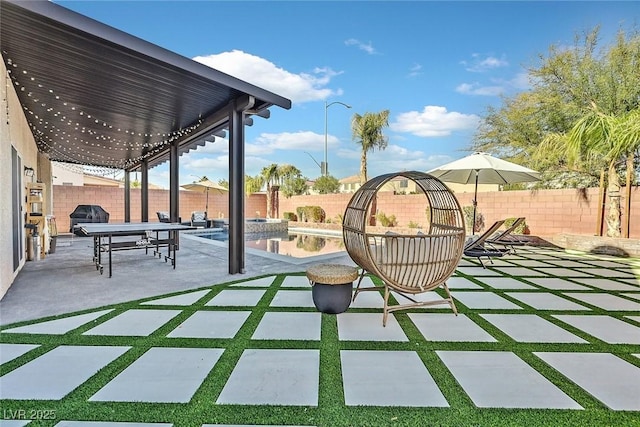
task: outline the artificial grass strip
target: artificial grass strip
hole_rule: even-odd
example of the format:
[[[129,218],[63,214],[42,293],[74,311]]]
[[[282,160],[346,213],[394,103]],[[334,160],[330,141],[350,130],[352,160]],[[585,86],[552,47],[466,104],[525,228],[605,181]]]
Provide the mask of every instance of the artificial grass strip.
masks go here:
[[[5,419],[21,410],[53,411],[56,420],[35,420],[30,426],[52,426],[61,420],[81,420],[173,423],[176,427],[222,424],[345,426],[374,426],[383,425],[416,426],[432,425],[447,426],[522,426],[593,425],[640,426],[640,412],[611,410],[536,356],[533,352],[605,352],[613,354],[640,368],[640,345],[624,344],[609,344],[555,318],[551,314],[607,315],[636,326],[640,323],[624,317],[638,312],[610,312],[580,301],[575,302],[590,308],[589,312],[536,310],[504,293],[521,291],[493,289],[486,282],[491,278],[457,274],[483,287],[479,292],[492,292],[518,305],[522,310],[499,310],[471,309],[456,301],[459,312],[496,338],[498,342],[446,342],[426,340],[410,319],[407,313],[448,313],[440,308],[415,309],[393,313],[409,342],[341,341],[338,336],[336,315],[321,314],[321,340],[252,340],[253,334],[266,312],[316,312],[315,308],[269,307],[279,289],[311,291],[307,288],[281,287],[286,275],[304,275],[304,272],[277,275],[262,297],[255,307],[228,307],[205,305],[225,289],[254,289],[235,286],[239,281],[143,299],[81,312],[86,313],[110,308],[115,310],[62,335],[37,335],[0,332],[0,342],[37,344],[41,346],[0,366],[1,376],[61,345],[111,345],[132,347],[122,356],[106,366],[80,386],[58,401],[36,401],[0,400]],[[435,352],[446,351],[511,351],[586,409],[578,410],[477,408]],[[415,351],[449,403],[449,408],[345,406],[340,354],[341,350],[372,350]],[[215,404],[243,352],[248,349],[318,349],[320,354],[318,406],[229,405]],[[152,347],[196,347],[225,349],[222,355],[188,403],[92,402],[88,399]],[[586,340],[589,344],[518,343],[482,317],[478,313],[534,314]],[[252,311],[233,339],[167,338],[168,334],[196,312],[205,311]],[[146,337],[81,335],[86,331],[130,309],[179,310],[182,312]],[[190,306],[166,305],[143,305],[144,302],[206,289],[210,291]],[[512,277],[534,286],[540,291],[574,301],[559,290],[547,289],[523,278],[501,272],[500,277]],[[359,308],[350,310],[355,313],[376,313],[382,322],[382,309]],[[30,321],[6,326],[1,330],[40,322]],[[617,296],[622,292],[595,289],[586,292],[606,292]],[[402,366],[381,366],[380,369],[402,369]],[[382,288],[382,281],[372,276],[373,283]],[[65,315],[50,317],[46,321],[69,316]],[[578,283],[579,278],[562,278]]]

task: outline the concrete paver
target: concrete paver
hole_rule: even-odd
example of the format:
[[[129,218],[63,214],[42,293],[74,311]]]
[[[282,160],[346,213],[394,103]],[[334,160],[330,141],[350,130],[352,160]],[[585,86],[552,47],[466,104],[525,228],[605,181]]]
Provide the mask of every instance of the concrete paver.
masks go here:
[[[318,406],[319,359],[319,350],[295,350],[247,349],[242,354],[217,400],[217,404],[278,405],[291,405]]]
[[[536,315],[530,314],[481,314],[482,317],[491,323],[516,341],[520,342],[543,343],[586,343],[587,341]]]
[[[309,290],[281,290],[277,292],[270,305],[272,307],[315,307],[315,306],[310,288]]]
[[[387,321],[386,326],[382,326],[382,314],[372,313],[346,313],[337,314],[338,332],[339,339],[343,341],[393,341],[406,342],[408,339],[393,314],[389,314]]]
[[[305,312],[301,313],[291,312],[269,312],[264,315],[251,339],[258,340],[320,340],[321,334],[321,313],[313,313]]]
[[[564,293],[566,295],[603,309],[611,311],[640,311],[640,303],[635,302],[606,293]]]
[[[167,305],[188,306],[193,304],[206,295],[211,291],[208,290],[202,290],[169,297],[156,299],[142,303],[141,305]]]
[[[533,352],[539,357],[576,383],[596,398],[612,409],[617,410],[636,411],[640,410],[640,401],[638,394],[640,379],[640,368],[632,365],[612,354],[604,353],[573,353]]]
[[[233,284],[232,287],[270,287],[273,282],[276,276],[270,276],[266,277],[248,280]]]
[[[551,293],[541,292],[519,292],[517,293],[506,293],[511,297],[520,301],[536,309],[541,310],[590,310],[589,308],[583,306]]]
[[[598,315],[588,316],[566,315],[554,315],[552,316],[579,329],[601,340],[611,344],[640,344],[640,328],[610,316]]]
[[[490,278],[484,278],[480,280],[491,288],[504,290],[509,289],[536,289],[534,286],[530,285],[511,277],[494,277]]]
[[[126,352],[130,347],[100,346],[60,346],[39,357],[0,377],[0,387],[3,399],[30,399],[40,400],[61,399],[78,386],[83,383],[99,370]]]
[[[0,343],[0,364],[3,364],[16,358],[19,357],[33,349],[39,347],[39,345],[25,344]]]
[[[526,280],[535,284],[542,287],[552,290],[591,290],[588,287],[575,283],[571,281],[559,278],[551,277],[542,277],[538,278],[527,278]]]
[[[424,337],[428,340],[433,341],[458,342],[496,342],[497,340],[465,315],[463,313],[456,316],[452,313],[448,314],[430,313],[409,313],[408,315]]]
[[[178,310],[159,310],[155,309],[143,310],[135,309],[126,311],[83,333],[83,335],[99,335],[122,336],[147,336],[162,326],[174,317],[182,312]]]
[[[59,319],[36,323],[30,325],[3,330],[3,333],[19,333],[42,334],[64,334],[106,314],[113,310],[104,310],[101,311],[68,317]]]
[[[266,290],[239,290],[231,289],[229,290],[223,290],[206,304],[206,306],[255,306],[260,301]]]
[[[152,402],[183,403],[189,401],[206,376],[216,363],[224,350],[212,348],[151,348],[90,398],[89,401],[142,402]]]
[[[242,326],[251,313],[250,311],[198,311],[192,315],[166,336],[173,338],[233,338]]]
[[[476,405],[480,407],[526,408],[582,409],[582,407],[513,353],[497,351],[435,351]]]
[[[487,292],[458,292],[453,293],[454,299],[459,301],[468,307],[474,309],[521,309],[521,307],[496,294]]]
[[[349,406],[361,405],[388,406],[449,407],[448,403],[416,352],[406,351],[381,351],[341,350],[340,355],[342,366],[345,404]]]

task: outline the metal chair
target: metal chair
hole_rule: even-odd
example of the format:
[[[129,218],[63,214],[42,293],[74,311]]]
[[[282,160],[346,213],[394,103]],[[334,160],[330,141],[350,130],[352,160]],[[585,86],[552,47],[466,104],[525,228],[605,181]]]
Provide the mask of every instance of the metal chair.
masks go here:
[[[194,227],[202,227],[206,228],[207,226],[207,216],[206,212],[202,211],[194,211],[191,215],[191,226]]]

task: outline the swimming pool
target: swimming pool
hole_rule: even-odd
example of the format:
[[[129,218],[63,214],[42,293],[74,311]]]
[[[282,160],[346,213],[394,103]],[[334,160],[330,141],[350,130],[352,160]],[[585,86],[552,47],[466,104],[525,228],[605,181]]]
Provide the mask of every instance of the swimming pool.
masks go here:
[[[293,258],[307,258],[320,255],[335,254],[346,251],[341,234],[318,234],[300,231],[288,230],[288,231],[257,233],[245,233],[245,248]],[[189,234],[201,238],[219,242],[228,242],[229,238],[227,230],[222,230],[218,231],[204,231]]]

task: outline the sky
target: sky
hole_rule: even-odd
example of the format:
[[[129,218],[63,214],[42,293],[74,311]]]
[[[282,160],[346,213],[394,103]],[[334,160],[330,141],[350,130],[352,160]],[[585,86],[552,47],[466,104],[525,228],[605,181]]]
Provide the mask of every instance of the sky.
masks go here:
[[[253,177],[270,164],[293,164],[309,179],[318,178],[325,153],[325,112],[329,174],[339,179],[359,174],[361,150],[350,134],[352,115],[390,110],[387,149],[368,153],[368,177],[405,170],[427,171],[469,154],[473,137],[488,107],[501,107],[503,97],[511,97],[529,88],[527,69],[539,65],[540,56],[547,57],[549,46],[572,46],[576,36],[600,27],[601,46],[608,45],[619,30],[630,30],[640,25],[640,2],[579,1],[470,1],[261,1],[54,1],[67,8],[290,99],[292,109],[271,108],[270,119],[254,118],[254,126],[246,127],[245,172]],[[218,139],[180,157],[180,184],[185,184],[206,175],[211,180],[228,179],[228,140]],[[166,189],[169,185],[168,163],[149,170],[149,181]]]

